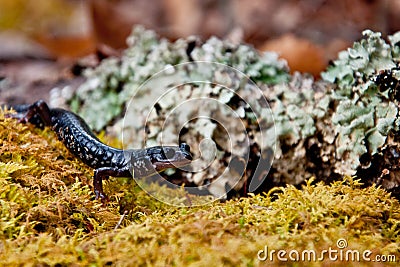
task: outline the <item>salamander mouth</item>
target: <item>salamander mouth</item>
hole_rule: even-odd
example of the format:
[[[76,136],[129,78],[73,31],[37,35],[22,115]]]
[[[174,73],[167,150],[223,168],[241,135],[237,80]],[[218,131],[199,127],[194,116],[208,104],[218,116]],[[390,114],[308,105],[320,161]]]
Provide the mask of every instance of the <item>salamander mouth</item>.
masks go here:
[[[192,156],[190,152],[190,148],[187,144],[183,143],[178,147],[158,147],[158,153],[151,154],[151,160],[154,167],[158,170],[163,170],[169,168],[183,167],[191,163],[192,159]]]

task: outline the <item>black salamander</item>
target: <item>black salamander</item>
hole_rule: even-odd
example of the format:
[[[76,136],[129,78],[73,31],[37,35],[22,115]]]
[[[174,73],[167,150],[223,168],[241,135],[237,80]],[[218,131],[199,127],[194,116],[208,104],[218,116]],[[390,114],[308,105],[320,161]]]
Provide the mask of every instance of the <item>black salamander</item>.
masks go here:
[[[45,101],[40,100],[31,105],[22,105],[11,107],[18,112],[7,116],[15,118],[24,123],[29,122],[39,127],[48,126],[54,130],[59,138],[69,150],[73,154],[94,170],[94,190],[96,199],[100,198],[104,202],[106,197],[103,191],[102,180],[110,176],[117,177],[129,177],[133,173],[135,177],[145,177],[153,175],[166,169],[180,167],[189,164],[192,158],[190,152],[190,148],[187,144],[183,143],[178,146],[159,146],[141,149],[129,150],[124,150],[118,149],[105,145],[95,136],[82,118],[72,112],[58,108],[49,108]]]

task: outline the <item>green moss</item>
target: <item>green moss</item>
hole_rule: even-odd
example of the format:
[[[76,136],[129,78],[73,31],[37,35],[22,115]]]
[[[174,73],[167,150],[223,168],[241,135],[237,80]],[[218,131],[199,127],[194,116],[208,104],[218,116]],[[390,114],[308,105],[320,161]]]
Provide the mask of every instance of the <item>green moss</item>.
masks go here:
[[[330,185],[315,183],[311,179],[301,190],[291,186],[276,188],[267,194],[255,195],[225,202],[193,207],[174,207],[155,200],[139,189],[130,179],[111,179],[104,184],[111,201],[105,206],[94,200],[91,185],[91,171],[71,155],[49,130],[38,130],[5,118],[0,110],[0,202],[2,209],[0,216],[0,265],[5,266],[99,266],[110,265],[117,266],[142,265],[165,266],[265,266],[270,262],[257,260],[257,252],[267,246],[274,250],[285,249],[314,249],[318,251],[331,247],[336,248],[337,239],[346,238],[349,249],[372,250],[374,254],[394,254],[400,257],[400,204],[382,189],[374,186],[362,189],[358,180],[347,177]],[[114,230],[120,217],[119,212],[122,204],[129,211],[119,228]]]

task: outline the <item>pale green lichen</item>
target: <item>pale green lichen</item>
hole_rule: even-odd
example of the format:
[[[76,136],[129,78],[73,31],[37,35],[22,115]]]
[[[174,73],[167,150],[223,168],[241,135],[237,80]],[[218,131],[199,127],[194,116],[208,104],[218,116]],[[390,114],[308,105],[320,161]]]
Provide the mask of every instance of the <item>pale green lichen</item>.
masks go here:
[[[339,53],[339,59],[334,62],[322,76],[326,81],[335,83],[337,87],[331,94],[333,99],[337,101],[337,106],[332,118],[332,123],[336,128],[337,140],[337,149],[338,157],[342,157],[346,153],[350,153],[349,157],[352,162],[352,169],[357,168],[359,164],[358,160],[362,154],[366,153],[375,154],[385,144],[387,135],[392,131],[396,131],[395,119],[397,119],[398,109],[397,100],[391,101],[386,92],[380,92],[374,81],[381,71],[394,68],[399,59],[398,54],[397,35],[389,37],[390,43],[387,43],[381,38],[381,34],[367,30],[363,32],[365,39],[355,43],[354,46],[346,51]]]
[[[231,155],[241,160],[246,159],[248,154],[244,147],[251,145],[259,148],[261,161],[266,160],[266,172],[271,163],[270,154],[275,152],[275,158],[270,175],[274,184],[296,184],[313,175],[326,179],[333,179],[343,174],[355,174],[360,165],[360,158],[364,155],[375,156],[389,143],[388,136],[399,130],[398,108],[397,100],[390,100],[389,90],[383,91],[373,82],[381,71],[395,67],[399,57],[399,33],[388,37],[389,43],[382,39],[380,33],[364,31],[365,38],[347,50],[339,53],[338,59],[322,74],[323,81],[315,81],[309,76],[296,74],[289,78],[284,62],[271,53],[260,54],[247,45],[234,45],[213,37],[201,44],[197,39],[181,39],[172,43],[157,36],[154,32],[137,27],[128,39],[129,46],[120,60],[111,58],[103,61],[98,68],[86,71],[87,80],[78,90],[70,102],[72,108],[83,116],[96,129],[103,128],[110,121],[120,115],[133,95],[133,100],[124,115],[130,120],[116,120],[110,132],[116,133],[124,131],[124,146],[140,147],[184,141],[190,144],[196,157],[200,156],[199,150],[201,139],[210,138],[217,144],[216,159],[205,173],[183,174],[184,181],[200,184],[221,174]],[[212,103],[192,102],[189,109],[176,110],[178,104],[194,98],[216,99],[219,103],[226,104],[238,116],[239,121],[228,115],[230,111]],[[247,142],[241,130],[231,130],[231,135],[234,139],[232,149],[226,142],[226,131],[217,126],[217,121],[229,129],[239,129],[238,125],[245,123],[247,132],[253,137]],[[218,192],[225,192],[226,183],[239,190],[245,181],[231,182],[227,179],[219,179]],[[271,108],[259,104],[260,96],[253,93],[257,85],[268,100]],[[195,43],[189,57],[186,50],[191,42]],[[262,136],[257,125],[266,125],[263,133],[269,137]],[[205,64],[204,61],[221,63],[235,68],[230,69],[220,64]],[[197,62],[186,65],[175,65],[191,59]],[[190,120],[199,115],[213,119]],[[393,71],[393,75],[400,76],[400,71]],[[253,101],[249,109],[248,98]],[[251,169],[246,175],[252,177]],[[197,167],[208,165],[204,162]],[[240,95],[241,99],[237,99],[235,94]],[[154,110],[155,103],[160,107]],[[275,123],[273,128],[271,114]],[[247,76],[240,76],[241,71]],[[184,134],[178,133],[183,128]]]
[[[308,78],[292,76],[292,83],[273,86],[264,92],[271,101],[271,105],[276,125],[277,135],[279,142],[276,155],[279,160],[274,162],[272,176],[277,183],[297,183],[302,181],[303,177],[314,175],[328,179],[332,179],[340,174],[360,174],[367,183],[371,184],[378,181],[382,171],[393,163],[382,163],[380,158],[372,167],[368,165],[374,157],[381,156],[387,147],[392,145],[393,139],[399,132],[398,99],[391,97],[389,91],[398,89],[394,88],[384,90],[375,82],[382,71],[393,69],[399,60],[398,45],[399,33],[389,37],[389,43],[382,39],[380,34],[368,30],[363,33],[365,38],[355,43],[353,47],[339,53],[339,58],[321,75],[326,84],[320,81],[314,82]],[[390,189],[397,187],[399,183],[393,182],[383,187]],[[370,167],[376,170],[372,172],[357,172],[361,168],[366,170]],[[399,74],[397,70],[393,70],[392,75],[397,78]],[[362,167],[359,159],[363,157],[366,159]]]
[[[275,53],[265,53],[261,54],[248,45],[235,45],[225,42],[213,37],[202,44],[196,45],[190,55],[191,60],[186,52],[189,43],[194,40],[180,39],[174,42],[170,42],[166,39],[158,37],[154,32],[139,26],[133,29],[131,36],[127,40],[128,46],[120,60],[113,58],[103,60],[98,68],[85,70],[87,81],[77,90],[70,102],[72,110],[82,115],[89,124],[96,130],[102,130],[110,121],[118,116],[122,116],[123,107],[127,104],[139,86],[152,76],[161,71],[180,63],[191,62],[189,60],[213,62],[225,64],[239,70],[256,82],[261,82],[271,84],[287,80],[288,72],[285,61],[279,60]],[[212,80],[212,74],[209,69],[195,74],[191,73],[193,79]]]
[[[248,158],[249,142],[246,138],[245,129],[236,127],[241,119],[256,127],[257,122],[267,125],[269,138],[262,137],[259,133],[255,133],[255,140],[263,149],[275,146],[275,135],[271,113],[267,108],[268,104],[262,102],[263,94],[257,89],[256,84],[274,84],[284,82],[289,78],[288,69],[285,61],[279,59],[276,53],[260,53],[249,45],[233,44],[213,37],[203,43],[195,39],[182,39],[172,42],[159,37],[153,32],[137,26],[127,40],[128,46],[120,60],[112,58],[104,60],[96,69],[85,70],[87,81],[79,88],[69,102],[72,110],[77,112],[96,130],[102,129],[113,120],[114,126],[107,129],[110,133],[119,136],[124,132],[124,147],[137,148],[165,144],[175,144],[181,141],[189,143],[196,158],[200,157],[199,145],[204,138],[213,138],[219,146],[227,149],[217,149],[213,166],[201,175],[184,174],[185,178],[188,183],[198,182],[202,184],[224,170],[227,159],[226,153],[236,153],[231,157]],[[226,193],[225,185],[233,173],[225,173],[228,177],[221,179],[213,193],[219,197]],[[233,139],[232,147],[226,143],[226,132],[217,127],[218,122],[227,128]],[[192,102],[184,108],[176,110],[179,104],[192,99],[199,99],[196,103]],[[237,185],[237,180],[231,180],[228,185],[240,188],[244,180]],[[205,160],[196,167],[206,166],[210,161]],[[178,131],[183,128],[187,133],[180,136]],[[201,99],[215,99],[216,102],[201,101]],[[308,123],[311,121],[302,121],[299,117],[298,124]],[[191,44],[194,48],[189,54],[187,50]],[[206,119],[197,120],[196,115]],[[221,104],[227,104],[226,108],[221,108]],[[153,107],[157,104],[160,108],[158,110]],[[168,123],[163,122],[169,117]]]

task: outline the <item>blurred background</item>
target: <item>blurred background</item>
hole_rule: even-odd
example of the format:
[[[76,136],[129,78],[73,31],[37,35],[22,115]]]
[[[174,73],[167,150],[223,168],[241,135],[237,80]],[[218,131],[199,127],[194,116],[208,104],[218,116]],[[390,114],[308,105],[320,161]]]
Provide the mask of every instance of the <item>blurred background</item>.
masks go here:
[[[140,24],[171,40],[196,35],[204,40],[213,35],[236,42],[247,42],[261,51],[270,50],[276,51],[287,60],[291,71],[309,72],[317,78],[320,72],[325,69],[329,61],[336,58],[337,52],[344,49],[361,37],[361,32],[365,29],[382,32],[383,37],[400,30],[400,0],[394,0],[258,0],[71,0],[0,0],[0,102],[32,102],[32,98],[48,98],[48,90],[58,86],[78,86],[83,78],[73,69],[76,62],[92,55],[97,55],[96,59],[88,60],[86,65],[95,65],[100,56],[118,55],[125,46],[125,40],[134,25]]]

